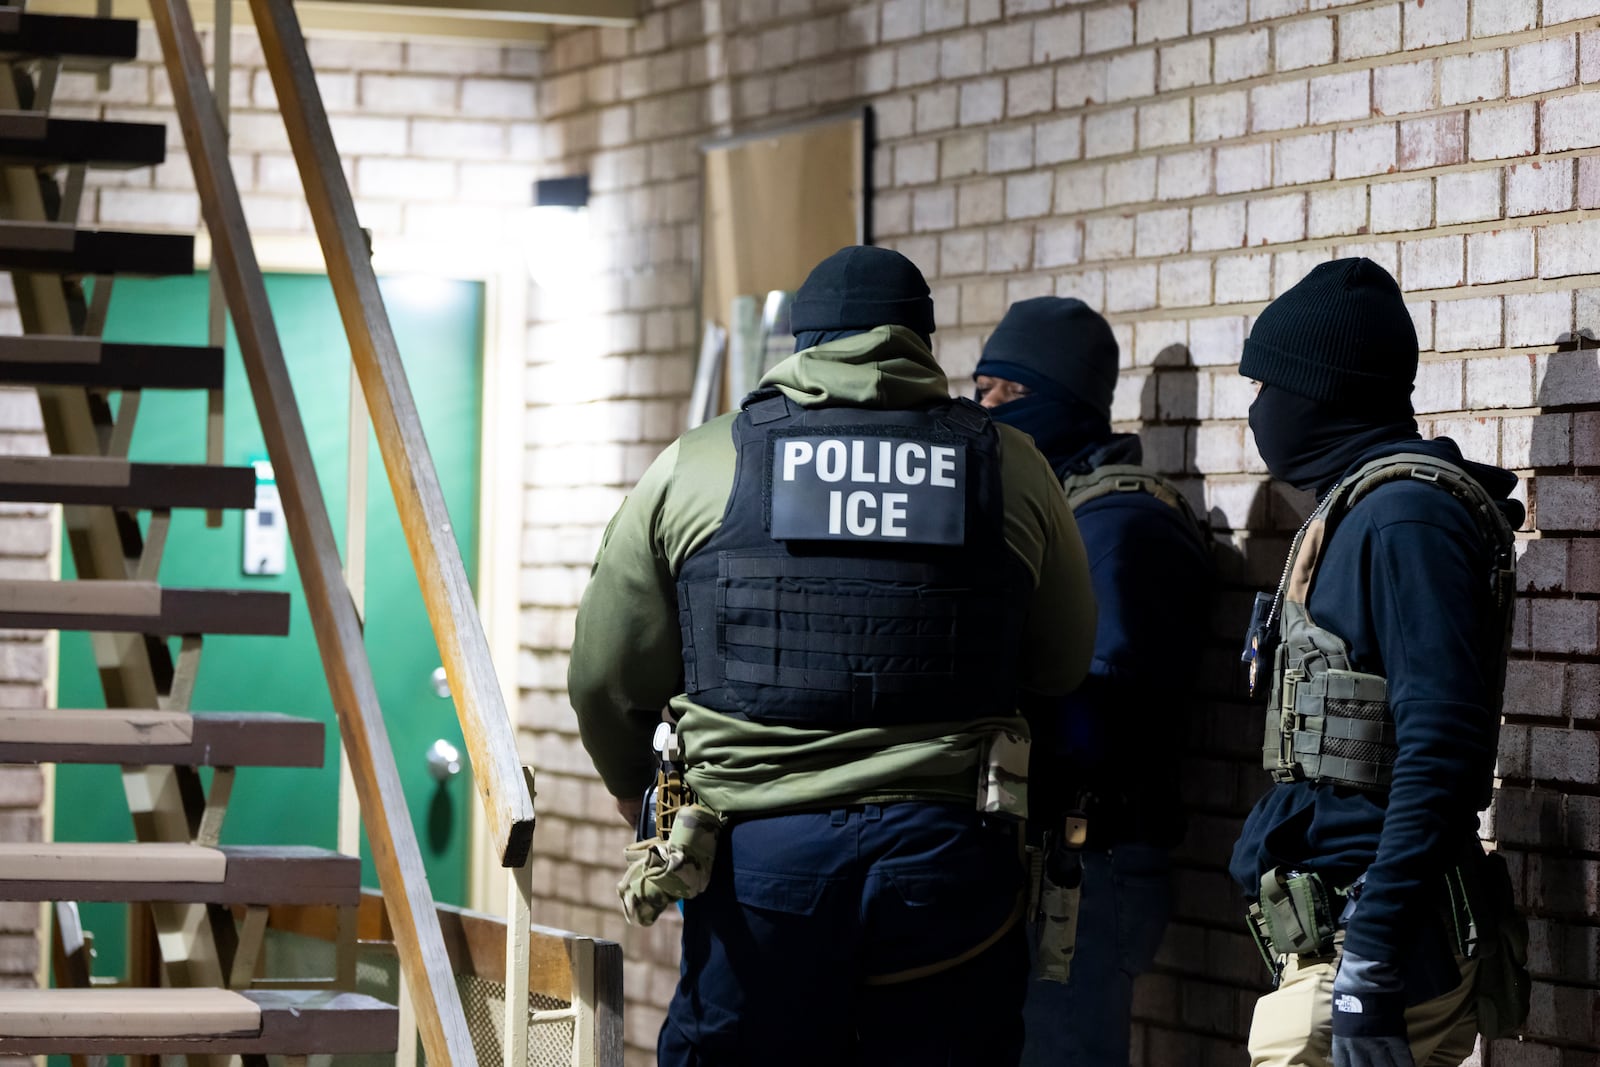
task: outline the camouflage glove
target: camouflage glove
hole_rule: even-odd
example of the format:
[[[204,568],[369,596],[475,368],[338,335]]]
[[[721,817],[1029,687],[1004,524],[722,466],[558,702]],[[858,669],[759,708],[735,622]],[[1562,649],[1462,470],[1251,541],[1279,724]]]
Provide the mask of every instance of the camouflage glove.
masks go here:
[[[1335,1067],[1415,1067],[1408,1040],[1404,1011],[1405,989],[1394,965],[1363,959],[1345,952],[1333,985],[1332,1050]]]
[[[715,813],[697,804],[678,810],[669,838],[664,841],[659,837],[630,845],[625,852],[631,865],[617,887],[625,916],[630,923],[645,926],[653,924],[660,914],[678,901],[692,898],[704,890],[710,879],[717,841],[723,822]]]
[[[1025,734],[1003,729],[994,731],[985,740],[980,754],[979,781],[977,808],[980,812],[1020,820],[1028,816],[1028,772],[1031,741]]]

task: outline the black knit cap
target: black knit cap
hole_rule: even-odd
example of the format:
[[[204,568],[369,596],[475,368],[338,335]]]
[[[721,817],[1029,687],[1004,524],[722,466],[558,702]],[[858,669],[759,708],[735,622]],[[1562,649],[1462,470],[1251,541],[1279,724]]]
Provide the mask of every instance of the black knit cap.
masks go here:
[[[1343,407],[1408,407],[1419,360],[1416,332],[1396,281],[1380,266],[1367,258],[1348,258],[1320,264],[1262,311],[1244,345],[1239,374],[1273,385],[1313,400]]]
[[[935,331],[933,304],[928,286],[921,271],[905,256],[890,249],[860,245],[842,248],[815,266],[797,292],[791,309],[791,328],[796,334],[806,331],[868,330],[887,325],[905,325],[925,338]]]
[[[1014,381],[1059,399],[1069,397],[1080,401],[1109,421],[1113,394],[1118,380],[1119,348],[1111,327],[1102,316],[1078,299],[1042,296],[1013,303],[987,341],[974,374]]]

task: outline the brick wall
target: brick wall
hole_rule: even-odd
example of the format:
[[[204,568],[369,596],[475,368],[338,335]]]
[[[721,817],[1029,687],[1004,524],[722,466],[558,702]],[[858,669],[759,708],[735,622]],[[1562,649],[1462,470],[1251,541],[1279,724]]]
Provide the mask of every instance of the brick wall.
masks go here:
[[[1253,589],[1273,584],[1307,498],[1267,483],[1246,431],[1249,390],[1233,369],[1253,314],[1319,260],[1368,255],[1395,273],[1408,295],[1424,351],[1416,399],[1425,432],[1454,436],[1469,457],[1518,470],[1529,509],[1497,804],[1485,826],[1507,852],[1532,924],[1536,994],[1526,1042],[1495,1045],[1483,1062],[1569,1067],[1596,1062],[1600,892],[1600,540],[1600,379],[1593,342],[1573,338],[1600,328],[1600,169],[1586,154],[1600,143],[1600,3],[1595,0],[1054,0],[658,0],[636,29],[559,32],[539,84],[542,173],[591,172],[602,262],[586,308],[538,307],[530,330],[529,487],[524,580],[523,727],[532,732],[542,775],[537,882],[549,921],[621,937],[626,946],[630,1062],[643,1064],[674,980],[677,926],[670,915],[652,930],[623,930],[612,892],[624,837],[578,743],[562,687],[572,616],[602,525],[648,461],[679,429],[695,351],[698,143],[707,137],[783,124],[869,101],[877,111],[876,236],[919,262],[935,289],[938,355],[959,384],[1009,302],[1042,293],[1081,296],[1112,318],[1125,353],[1115,416],[1143,429],[1152,465],[1184,477],[1218,529],[1228,586],[1183,777],[1194,826],[1183,848],[1178,913],[1155,973],[1138,986],[1137,1064],[1236,1064],[1263,970],[1240,929],[1238,897],[1221,871],[1242,816],[1261,791],[1258,714],[1237,699],[1229,662]]]

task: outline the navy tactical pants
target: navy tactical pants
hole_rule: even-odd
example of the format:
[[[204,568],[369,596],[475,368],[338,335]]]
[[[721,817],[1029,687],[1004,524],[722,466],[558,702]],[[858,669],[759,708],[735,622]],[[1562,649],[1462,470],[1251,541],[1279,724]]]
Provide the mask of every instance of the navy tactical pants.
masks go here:
[[[1024,878],[1014,833],[961,806],[910,802],[739,821],[723,834],[709,888],[685,904],[681,978],[657,1044],[661,1067],[771,1067],[790,1063],[819,1067],[898,1064],[1006,1067],[1020,1058],[1028,967],[1025,935],[1020,922],[991,947],[952,969],[894,984],[875,984],[869,979],[909,972],[961,956],[995,935],[1015,909]]]

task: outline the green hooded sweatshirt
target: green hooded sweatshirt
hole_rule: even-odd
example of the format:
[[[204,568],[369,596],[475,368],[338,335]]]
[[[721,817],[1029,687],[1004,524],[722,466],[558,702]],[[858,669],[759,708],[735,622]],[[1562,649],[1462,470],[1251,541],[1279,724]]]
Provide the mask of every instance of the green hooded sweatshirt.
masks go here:
[[[609,791],[624,799],[642,795],[656,773],[651,737],[669,703],[679,723],[689,782],[702,803],[723,814],[754,814],[836,805],[914,799],[975,801],[979,748],[997,729],[1026,730],[1021,717],[837,730],[760,724],[700,707],[685,697],[676,581],[681,565],[719,528],[733,484],[736,459],[730,412],[684,434],[657,458],[608,526],[579,610],[567,683],[583,741]],[[1000,425],[1005,540],[1036,580],[1030,599],[1016,608],[1026,614],[1017,685],[1045,697],[1075,689],[1088,669],[1095,632],[1095,612],[1085,552],[1058,481],[1029,438],[1009,426]],[[762,378],[802,406],[899,410],[920,408],[950,399],[947,380],[924,342],[904,327],[883,327],[797,353]]]

